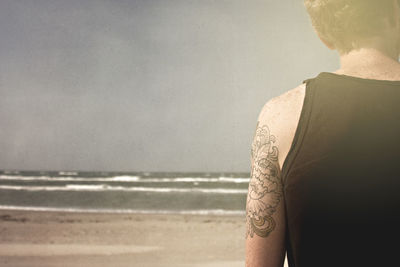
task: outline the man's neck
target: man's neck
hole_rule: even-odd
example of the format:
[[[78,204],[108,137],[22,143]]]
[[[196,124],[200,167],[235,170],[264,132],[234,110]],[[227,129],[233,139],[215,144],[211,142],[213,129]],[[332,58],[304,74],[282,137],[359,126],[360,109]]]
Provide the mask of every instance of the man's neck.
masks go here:
[[[376,49],[370,48],[364,48],[352,51],[347,54],[340,56],[341,68],[334,73],[365,78],[373,79],[396,80],[400,80],[400,64],[397,57],[393,56],[392,57]]]

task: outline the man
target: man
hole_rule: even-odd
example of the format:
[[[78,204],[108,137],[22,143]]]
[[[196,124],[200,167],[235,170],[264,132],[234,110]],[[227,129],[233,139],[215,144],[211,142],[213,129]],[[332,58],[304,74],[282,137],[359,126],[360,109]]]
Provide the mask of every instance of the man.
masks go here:
[[[397,258],[393,254],[400,248],[397,244],[399,238],[400,208],[400,170],[397,166],[397,155],[400,150],[400,67],[398,60],[400,49],[400,9],[398,0],[305,0],[305,5],[317,34],[325,45],[339,53],[341,68],[333,73],[323,72],[315,78],[307,80],[301,85],[268,101],[260,112],[251,149],[251,175],[246,207],[247,224],[246,241],[246,266],[282,267],[287,250],[289,266],[388,266]]]

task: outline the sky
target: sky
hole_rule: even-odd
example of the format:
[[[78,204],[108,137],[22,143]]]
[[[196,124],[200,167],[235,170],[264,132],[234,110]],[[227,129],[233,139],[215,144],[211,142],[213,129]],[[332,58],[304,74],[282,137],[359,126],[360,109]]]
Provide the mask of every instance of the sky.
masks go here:
[[[267,101],[301,84],[303,80],[314,77],[321,71],[334,71],[339,67],[336,53],[324,47],[315,34],[301,0],[272,1],[234,0],[147,0],[139,1],[117,0],[35,0],[2,0],[0,4],[0,149],[0,169],[7,170],[139,171],[199,172],[250,172],[250,147],[259,112]]]

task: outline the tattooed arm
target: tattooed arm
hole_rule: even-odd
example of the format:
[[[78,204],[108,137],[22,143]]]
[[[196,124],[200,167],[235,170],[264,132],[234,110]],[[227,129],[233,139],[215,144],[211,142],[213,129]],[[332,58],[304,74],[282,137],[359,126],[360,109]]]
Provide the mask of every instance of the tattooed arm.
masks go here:
[[[283,94],[272,99],[265,104],[259,115],[255,132],[251,148],[251,177],[249,185],[246,208],[246,222],[247,226],[246,237],[246,267],[282,267],[286,248],[284,243],[286,222],[281,177],[281,166],[288,153],[293,140],[300,116],[305,95],[305,83],[293,89],[288,91]]]
[[[272,129],[277,129],[274,122],[269,120],[271,113],[266,116],[259,115],[257,124],[251,148],[251,176],[247,198],[246,209],[246,267],[279,267],[283,266],[285,251],[284,243],[285,223],[285,218],[283,202],[283,195],[281,179],[281,171],[279,161],[279,146],[277,138],[272,131]]]

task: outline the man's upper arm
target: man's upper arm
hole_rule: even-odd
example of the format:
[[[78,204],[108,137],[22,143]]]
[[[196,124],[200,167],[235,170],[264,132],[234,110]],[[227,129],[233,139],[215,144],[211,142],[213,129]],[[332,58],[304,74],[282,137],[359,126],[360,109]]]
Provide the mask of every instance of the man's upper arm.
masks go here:
[[[259,116],[254,135],[251,148],[251,174],[246,206],[246,267],[261,266],[272,266],[274,267],[283,266],[285,251],[284,243],[285,225],[285,219],[283,195],[283,188],[281,178],[281,171],[279,161],[279,139],[276,135],[281,131],[277,122],[279,121],[279,111],[274,109],[277,104],[275,99],[271,99],[264,107]]]

